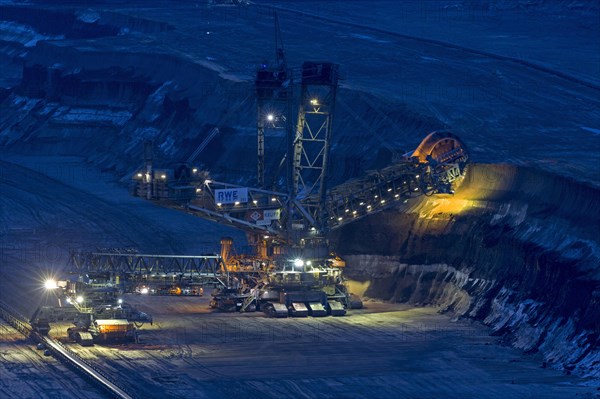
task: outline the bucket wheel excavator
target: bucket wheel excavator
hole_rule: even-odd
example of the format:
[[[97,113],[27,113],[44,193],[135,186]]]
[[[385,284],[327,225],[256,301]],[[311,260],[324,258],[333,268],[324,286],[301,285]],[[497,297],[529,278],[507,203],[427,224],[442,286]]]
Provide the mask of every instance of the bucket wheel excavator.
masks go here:
[[[255,82],[257,105],[257,187],[242,186],[213,180],[208,174],[190,166],[185,179],[170,178],[175,174],[164,170],[154,171],[151,157],[146,155],[144,167],[133,174],[133,191],[135,195],[215,221],[244,230],[256,252],[250,257],[231,256],[229,250],[222,250],[222,259],[228,272],[227,281],[214,295],[212,303],[216,308],[243,311],[261,309],[273,316],[340,315],[348,308],[361,304],[349,294],[342,276],[343,262],[330,253],[327,238],[328,232],[367,215],[387,209],[416,196],[452,192],[463,176],[468,158],[466,147],[458,137],[446,130],[430,133],[412,154],[408,154],[399,162],[332,188],[326,187],[335,103],[339,79],[339,65],[331,62],[304,62],[300,68],[294,70],[287,65],[276,14],[276,62],[271,65],[265,62],[258,69]],[[278,188],[266,185],[265,164],[274,164],[265,152],[265,143],[270,129],[284,130],[287,143],[285,154],[268,154],[274,158],[280,157],[284,176],[275,176],[274,181],[284,181],[286,186]],[[292,109],[297,109],[297,114],[292,124]]]

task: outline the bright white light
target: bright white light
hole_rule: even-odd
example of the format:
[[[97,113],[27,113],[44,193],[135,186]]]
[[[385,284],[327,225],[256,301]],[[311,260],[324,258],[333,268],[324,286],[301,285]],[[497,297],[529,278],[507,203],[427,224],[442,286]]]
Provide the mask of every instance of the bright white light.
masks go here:
[[[349,209],[345,209],[345,213],[348,213],[349,211]]]
[[[70,297],[67,297],[66,300],[67,303],[71,304],[72,302]]]
[[[395,194],[394,198],[395,196],[395,198],[399,198],[400,195],[399,194]]]
[[[202,191],[201,188],[196,188],[196,193],[198,193]]]
[[[344,219],[342,217],[338,217],[338,221],[342,221]]]
[[[319,105],[318,99],[314,98],[310,100],[310,104],[313,105]]]
[[[209,184],[212,183],[212,180],[205,180],[205,184]]]
[[[392,191],[392,188],[388,188],[387,191],[390,192]]]
[[[143,174],[141,173],[137,173],[137,177],[139,178],[143,177]]]
[[[420,175],[418,174],[417,173],[416,178],[420,178]]]
[[[217,206],[220,207],[221,207],[222,204],[221,203],[217,203]]]
[[[304,266],[304,262],[303,260],[298,258],[294,260],[294,266],[296,267],[300,267]]]
[[[76,299],[77,303],[82,303],[84,300],[83,296],[78,296]]]
[[[56,280],[52,279],[49,279],[45,281],[44,285],[45,289],[50,290],[58,288],[58,285]]]
[[[197,168],[193,168],[192,171],[193,173],[197,173],[198,171],[198,169]]]
[[[385,202],[385,200],[381,200],[381,204],[384,204]]]
[[[275,119],[273,114],[268,114],[267,116],[267,120],[271,122]]]
[[[363,202],[360,202],[359,205],[362,206],[366,203]]]
[[[358,212],[356,210],[351,213],[354,215]]]
[[[144,287],[140,290],[141,294],[147,294],[149,293],[149,289],[146,287]]]
[[[240,203],[241,202],[238,201],[234,202],[234,205],[239,205]]]
[[[306,265],[310,266],[312,263],[309,259],[307,262],[306,260]]]
[[[274,202],[278,199],[276,197],[272,197],[271,201]]]
[[[166,175],[164,174],[162,174],[161,177],[162,179],[166,179]]]
[[[264,235],[263,237],[264,239],[268,239],[271,237],[268,235]]]
[[[117,302],[119,303],[117,304],[122,304],[123,303],[123,299],[119,298]]]
[[[255,205],[259,202],[257,200],[253,200],[253,202]]]

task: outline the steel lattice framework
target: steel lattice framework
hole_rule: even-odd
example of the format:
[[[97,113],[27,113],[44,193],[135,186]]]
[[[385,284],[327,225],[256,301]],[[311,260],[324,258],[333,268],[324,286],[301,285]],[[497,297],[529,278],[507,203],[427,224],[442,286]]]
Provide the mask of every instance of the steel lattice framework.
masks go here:
[[[292,71],[287,66],[278,18],[274,11],[275,33],[275,65],[270,65],[266,62],[261,65],[257,72],[255,83],[257,102],[257,180],[259,188],[265,188],[265,130],[284,129],[287,141],[292,136],[292,126],[293,80]]]
[[[293,160],[291,173],[292,187],[291,198],[297,199],[309,213],[316,222],[318,230],[325,228],[324,218],[327,184],[327,168],[332,128],[333,115],[339,77],[339,65],[331,63],[305,62],[302,67],[301,94],[296,132],[293,142]]]
[[[219,255],[194,256],[180,255],[167,255],[95,252],[72,252],[71,259],[72,271],[81,274],[98,274],[103,273],[124,276],[145,276],[178,275],[197,277],[227,278],[228,273],[224,263]]]

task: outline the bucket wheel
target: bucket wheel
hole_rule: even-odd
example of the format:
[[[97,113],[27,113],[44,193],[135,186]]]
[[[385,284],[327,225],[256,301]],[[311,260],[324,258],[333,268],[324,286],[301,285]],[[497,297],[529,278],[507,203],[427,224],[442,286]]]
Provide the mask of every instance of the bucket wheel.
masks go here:
[[[461,183],[459,177],[464,176],[465,167],[468,159],[468,153],[464,144],[457,136],[450,132],[446,131],[437,131],[429,134],[421,143],[414,152],[412,156],[420,162],[428,165],[430,172],[424,180],[422,190],[425,195],[429,196],[435,193],[453,193],[455,188]]]
[[[450,132],[446,131],[434,131],[424,139],[413,153],[412,156],[418,158],[419,162],[424,163],[430,163],[434,167],[440,164],[447,164],[451,163],[464,162],[468,159],[468,155],[466,147],[462,141],[457,136]]]

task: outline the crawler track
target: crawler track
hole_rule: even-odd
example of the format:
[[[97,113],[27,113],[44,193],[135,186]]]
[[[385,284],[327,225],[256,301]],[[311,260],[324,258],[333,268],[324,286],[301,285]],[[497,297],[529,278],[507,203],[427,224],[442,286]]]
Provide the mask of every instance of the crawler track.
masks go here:
[[[115,382],[110,380],[99,370],[78,356],[59,342],[51,338],[42,335],[32,330],[29,324],[24,317],[20,315],[5,303],[0,302],[0,317],[25,336],[33,338],[34,341],[41,343],[51,352],[54,357],[92,383],[108,394],[112,397],[123,399],[132,399],[136,397],[128,392],[122,387]]]

